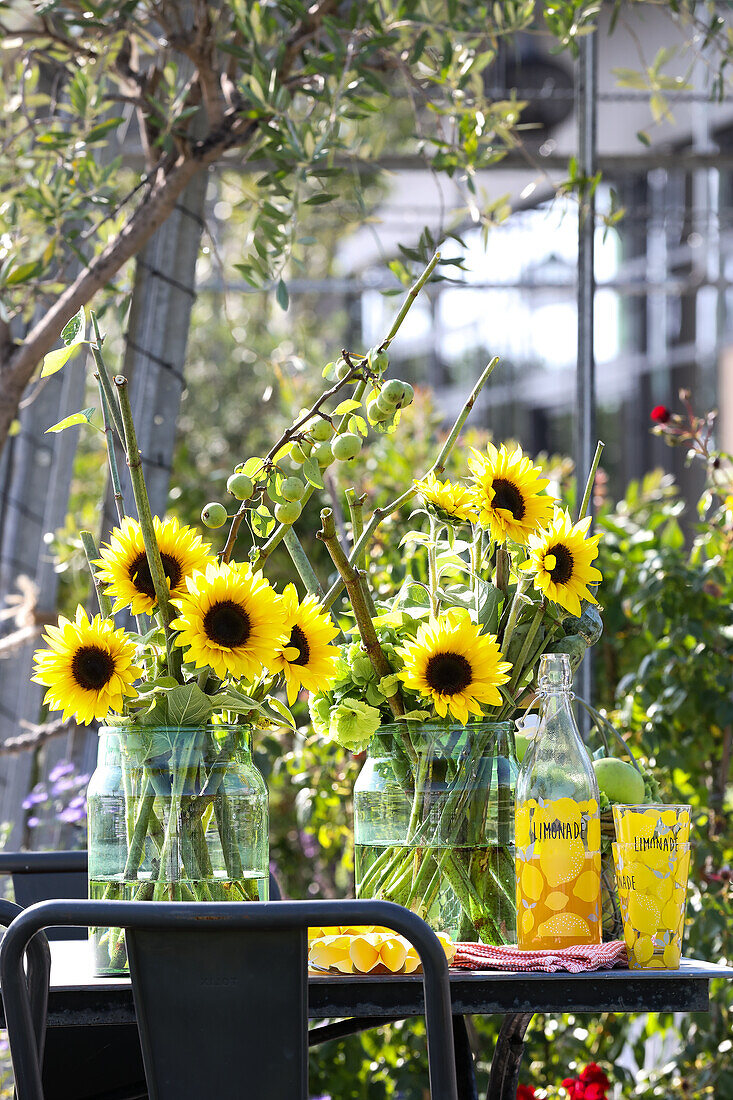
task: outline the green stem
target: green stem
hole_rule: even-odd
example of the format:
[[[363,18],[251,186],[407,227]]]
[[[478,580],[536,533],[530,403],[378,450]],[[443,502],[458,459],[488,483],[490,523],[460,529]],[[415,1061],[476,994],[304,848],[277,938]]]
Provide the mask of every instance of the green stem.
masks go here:
[[[91,310],[90,314],[95,336],[95,342],[90,343],[90,345],[99,377],[99,384],[106,397],[109,414],[121,444],[124,446],[124,430],[121,418],[117,408],[114,392],[110,378],[101,350],[104,340],[100,333],[95,313]]]
[[[428,575],[431,610],[433,617],[437,618],[439,613],[438,580],[437,557],[437,549],[436,544],[438,532],[438,525],[432,514],[430,517],[430,541],[428,545]]]
[[[501,643],[503,653],[507,652],[516,624],[520,609],[525,602],[524,597],[524,593],[531,583],[531,578],[526,574],[522,573],[519,578],[512,603],[508,620],[506,625]]]
[[[359,571],[351,564],[339,542],[331,508],[321,510],[321,527],[316,536],[324,543],[336,567],[346,586],[364,648],[379,679],[392,675],[393,671],[383,651],[374,626],[368,602],[365,598]],[[396,718],[406,713],[401,693],[398,689],[386,700]],[[415,762],[414,751],[409,743],[404,746],[411,760]]]
[[[522,645],[522,647],[515,663],[511,681],[508,689],[510,694],[513,694],[524,672],[524,664],[531,649],[545,613],[546,608],[544,600],[538,605]]]
[[[99,579],[94,562],[99,560],[99,551],[91,532],[82,529],[80,537],[91,574],[102,618],[112,618],[112,602],[110,598],[104,591],[103,582]]]
[[[455,445],[465,422],[478,397],[479,393],[499,362],[498,357],[494,357],[484,370],[458,416],[434,464],[423,476],[422,481],[432,473],[439,475],[444,473],[447,460]],[[383,508],[375,509],[369,522],[349,555],[349,560],[352,565],[365,550],[375,530],[385,518],[398,510],[416,495],[418,489],[411,487]]]
[[[596,449],[593,461],[588,476],[578,515],[578,521],[582,520],[587,514],[596,473],[605,445],[604,442],[599,440]]]
[[[322,602],[324,596],[323,590],[305,551],[292,525],[284,531],[283,541],[298,572],[308,592],[314,595]]]
[[[496,587],[503,593],[505,600],[508,594],[511,560],[506,548],[506,544],[497,547],[496,570]]]
[[[124,503],[114,443],[112,422],[110,408],[106,393],[103,387],[100,372],[95,373],[98,384],[104,427],[109,469],[113,490],[113,494],[118,520],[121,524],[124,517]]]
[[[126,377],[117,375],[114,380],[117,391],[124,432],[124,439],[133,490],[148,563],[165,634],[169,672],[180,680],[182,653],[173,643],[170,624],[178,613],[171,602],[169,587],[155,533],[154,523],[146,487],[140,452],[137,443]]]
[[[352,533],[352,545],[358,541],[362,534],[364,525],[363,520],[363,507],[366,500],[366,493],[359,496],[356,495],[356,490],[352,487],[346,490],[346,497],[350,514]],[[366,572],[366,554],[363,554],[359,561],[353,562],[357,568]]]
[[[415,299],[427,281],[440,260],[441,253],[436,251],[423,272],[410,289],[403,303],[387,336],[378,349],[379,351],[387,349],[396,335]]]
[[[145,840],[147,836],[155,799],[155,793],[151,783],[148,779],[141,797],[132,835],[128,849],[128,853],[123,875],[124,879],[128,881],[135,880],[142,858]]]

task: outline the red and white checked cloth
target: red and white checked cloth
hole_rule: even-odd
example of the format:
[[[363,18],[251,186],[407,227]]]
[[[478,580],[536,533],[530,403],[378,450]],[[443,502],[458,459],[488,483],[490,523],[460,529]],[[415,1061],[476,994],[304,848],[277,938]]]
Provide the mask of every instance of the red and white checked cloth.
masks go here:
[[[450,964],[451,968],[474,970],[542,971],[547,972],[565,971],[573,973],[618,967],[627,967],[626,947],[623,941],[614,941],[596,945],[583,945],[554,950],[525,951],[512,946],[491,946],[478,943],[458,942],[456,953]]]

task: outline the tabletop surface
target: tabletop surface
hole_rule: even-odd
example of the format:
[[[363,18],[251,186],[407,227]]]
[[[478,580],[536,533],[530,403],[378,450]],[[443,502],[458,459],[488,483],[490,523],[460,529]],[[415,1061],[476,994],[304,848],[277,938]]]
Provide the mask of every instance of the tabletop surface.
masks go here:
[[[589,972],[576,975],[495,971],[451,971],[451,993],[454,1012],[469,1014],[518,1012],[611,1011],[684,1011],[707,1010],[709,981],[714,978],[733,978],[733,969],[697,960],[683,959],[679,971],[632,971],[621,969]],[[49,1024],[130,1022],[135,1018],[129,978],[94,977],[90,946],[82,941],[53,941]],[[414,1015],[422,1014],[422,978],[418,975],[326,975],[309,978],[309,1011],[312,1018],[329,1018],[345,1016]]]

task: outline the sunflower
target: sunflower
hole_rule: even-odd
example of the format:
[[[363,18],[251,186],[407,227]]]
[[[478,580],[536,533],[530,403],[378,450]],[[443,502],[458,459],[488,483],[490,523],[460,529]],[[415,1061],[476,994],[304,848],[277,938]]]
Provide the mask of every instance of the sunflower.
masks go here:
[[[599,534],[588,538],[587,533],[592,519],[588,516],[574,525],[567,511],[556,508],[552,521],[547,528],[530,538],[528,559],[521,568],[535,574],[534,584],[548,598],[577,616],[581,614],[581,598],[593,603],[598,602],[586,586],[602,580],[602,573],[590,564],[597,557]]]
[[[201,668],[209,665],[222,680],[228,673],[235,678],[255,678],[265,666],[272,669],[277,649],[286,635],[284,606],[274,590],[261,574],[254,574],[249,566],[209,563],[206,570],[186,579],[187,593],[173,601],[179,610],[179,615],[170,625],[179,632],[175,640],[176,644],[187,649],[184,659]]]
[[[52,709],[63,710],[63,720],[73,716],[81,723],[89,724],[93,719],[103,719],[112,711],[121,712],[125,697],[133,697],[138,694],[132,684],[144,671],[133,664],[135,657],[135,646],[123,630],[115,628],[112,622],[97,616],[90,622],[83,608],[79,605],[73,622],[61,616],[57,627],[48,625],[44,638],[49,648],[37,650],[34,655],[36,668],[33,680],[48,687],[44,700]]]
[[[316,597],[309,595],[299,604],[295,585],[287,584],[282,597],[282,605],[285,611],[285,641],[278,646],[275,658],[268,666],[274,671],[283,672],[287,687],[287,695],[290,706],[295,702],[299,690],[302,686],[312,692],[327,691],[331,685],[339,652],[337,648],[328,644],[339,633],[330,617],[321,607]]]
[[[509,680],[510,663],[504,661],[495,636],[482,634],[465,613],[448,612],[437,619],[431,619],[420,627],[415,639],[398,650],[406,663],[398,675],[406,687],[431,700],[438,715],[443,718],[448,713],[464,725],[471,714],[482,715],[482,705],[500,705],[503,701],[498,688]]]
[[[541,468],[533,466],[531,460],[524,456],[519,445],[511,453],[503,444],[498,450],[489,442],[486,455],[473,448],[469,460],[475,487],[474,497],[481,524],[489,528],[493,539],[499,543],[510,539],[522,545],[526,544],[530,535],[549,521],[554,504],[552,497],[541,494],[548,484],[548,479],[540,477]]]
[[[98,577],[106,586],[105,592],[114,599],[113,613],[129,606],[133,614],[152,613],[157,601],[149,565],[146,556],[142,531],[137,520],[125,516],[120,527],[113,531],[109,543],[101,552],[101,558],[93,564],[101,567]],[[153,521],[164,570],[172,597],[182,597],[185,593],[185,580],[194,573],[203,570],[212,559],[210,546],[202,541],[199,535],[188,526],[180,526],[175,517],[163,522],[156,516]]]
[[[430,473],[422,480],[414,482],[414,486],[419,492],[426,504],[433,507],[437,511],[439,518],[455,522],[471,522],[477,520],[477,514],[474,495],[467,487],[447,481],[442,482],[436,478],[434,474]]]

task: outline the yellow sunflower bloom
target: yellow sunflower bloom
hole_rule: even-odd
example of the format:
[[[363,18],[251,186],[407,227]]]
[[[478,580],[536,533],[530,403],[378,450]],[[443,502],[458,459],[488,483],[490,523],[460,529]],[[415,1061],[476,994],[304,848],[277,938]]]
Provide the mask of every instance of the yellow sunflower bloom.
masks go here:
[[[398,675],[406,687],[429,699],[440,717],[449,714],[464,725],[469,719],[469,715],[482,715],[482,705],[501,705],[503,700],[498,688],[508,682],[511,663],[504,661],[495,636],[482,634],[466,615],[449,612],[436,619],[432,619],[421,626],[415,639],[397,650],[406,663]]]
[[[105,591],[114,600],[113,613],[130,606],[132,614],[151,614],[157,603],[151,574],[145,551],[143,536],[139,522],[126,516],[120,527],[113,531],[108,545],[101,550],[101,558],[93,564],[101,567],[97,577],[105,584]],[[172,597],[184,596],[186,579],[197,572],[203,571],[213,559],[210,546],[202,541],[199,535],[188,526],[180,526],[175,518],[162,522],[157,515],[154,519],[155,532],[164,570]]]
[[[519,445],[511,453],[503,444],[498,450],[489,442],[486,455],[473,448],[468,463],[473,475],[475,504],[479,512],[479,520],[483,526],[489,528],[493,539],[499,543],[509,539],[524,546],[533,532],[550,521],[555,500],[543,493],[549,480],[541,477],[541,468],[533,465],[531,459],[524,456]]]
[[[116,629],[111,621],[97,616],[90,622],[84,608],[78,606],[74,622],[60,616],[58,627],[48,626],[44,635],[49,648],[37,650],[34,655],[35,669],[34,681],[48,687],[44,700],[52,709],[62,710],[64,720],[73,716],[81,723],[88,724],[94,719],[104,719],[111,711],[121,713],[125,697],[135,697],[138,693],[131,684],[143,674],[143,669],[134,665],[135,646],[123,629]]]
[[[282,597],[282,605],[285,611],[285,640],[278,646],[274,660],[269,665],[272,671],[282,672],[286,682],[288,703],[293,706],[301,686],[312,692],[328,691],[334,678],[334,671],[340,650],[328,644],[339,634],[327,612],[323,611],[315,596],[309,595],[299,604],[295,585],[287,584]]]
[[[174,600],[180,614],[170,625],[179,632],[174,642],[187,650],[183,658],[201,668],[209,665],[222,680],[227,676],[252,679],[261,673],[263,666],[272,669],[277,649],[285,634],[285,611],[280,598],[261,574],[253,574],[249,566],[210,563],[203,572],[186,579],[187,593]]]
[[[600,535],[586,537],[592,519],[588,516],[574,525],[567,511],[556,508],[553,519],[549,527],[530,538],[528,559],[521,568],[535,574],[534,584],[548,598],[577,616],[581,614],[581,598],[593,603],[598,602],[586,586],[601,581],[602,573],[590,564],[597,556]]]
[[[431,472],[427,477],[413,483],[427,505],[432,506],[438,513],[439,517],[450,521],[467,522],[474,522],[477,518],[477,513],[474,494],[467,487],[448,481],[441,482]]]

